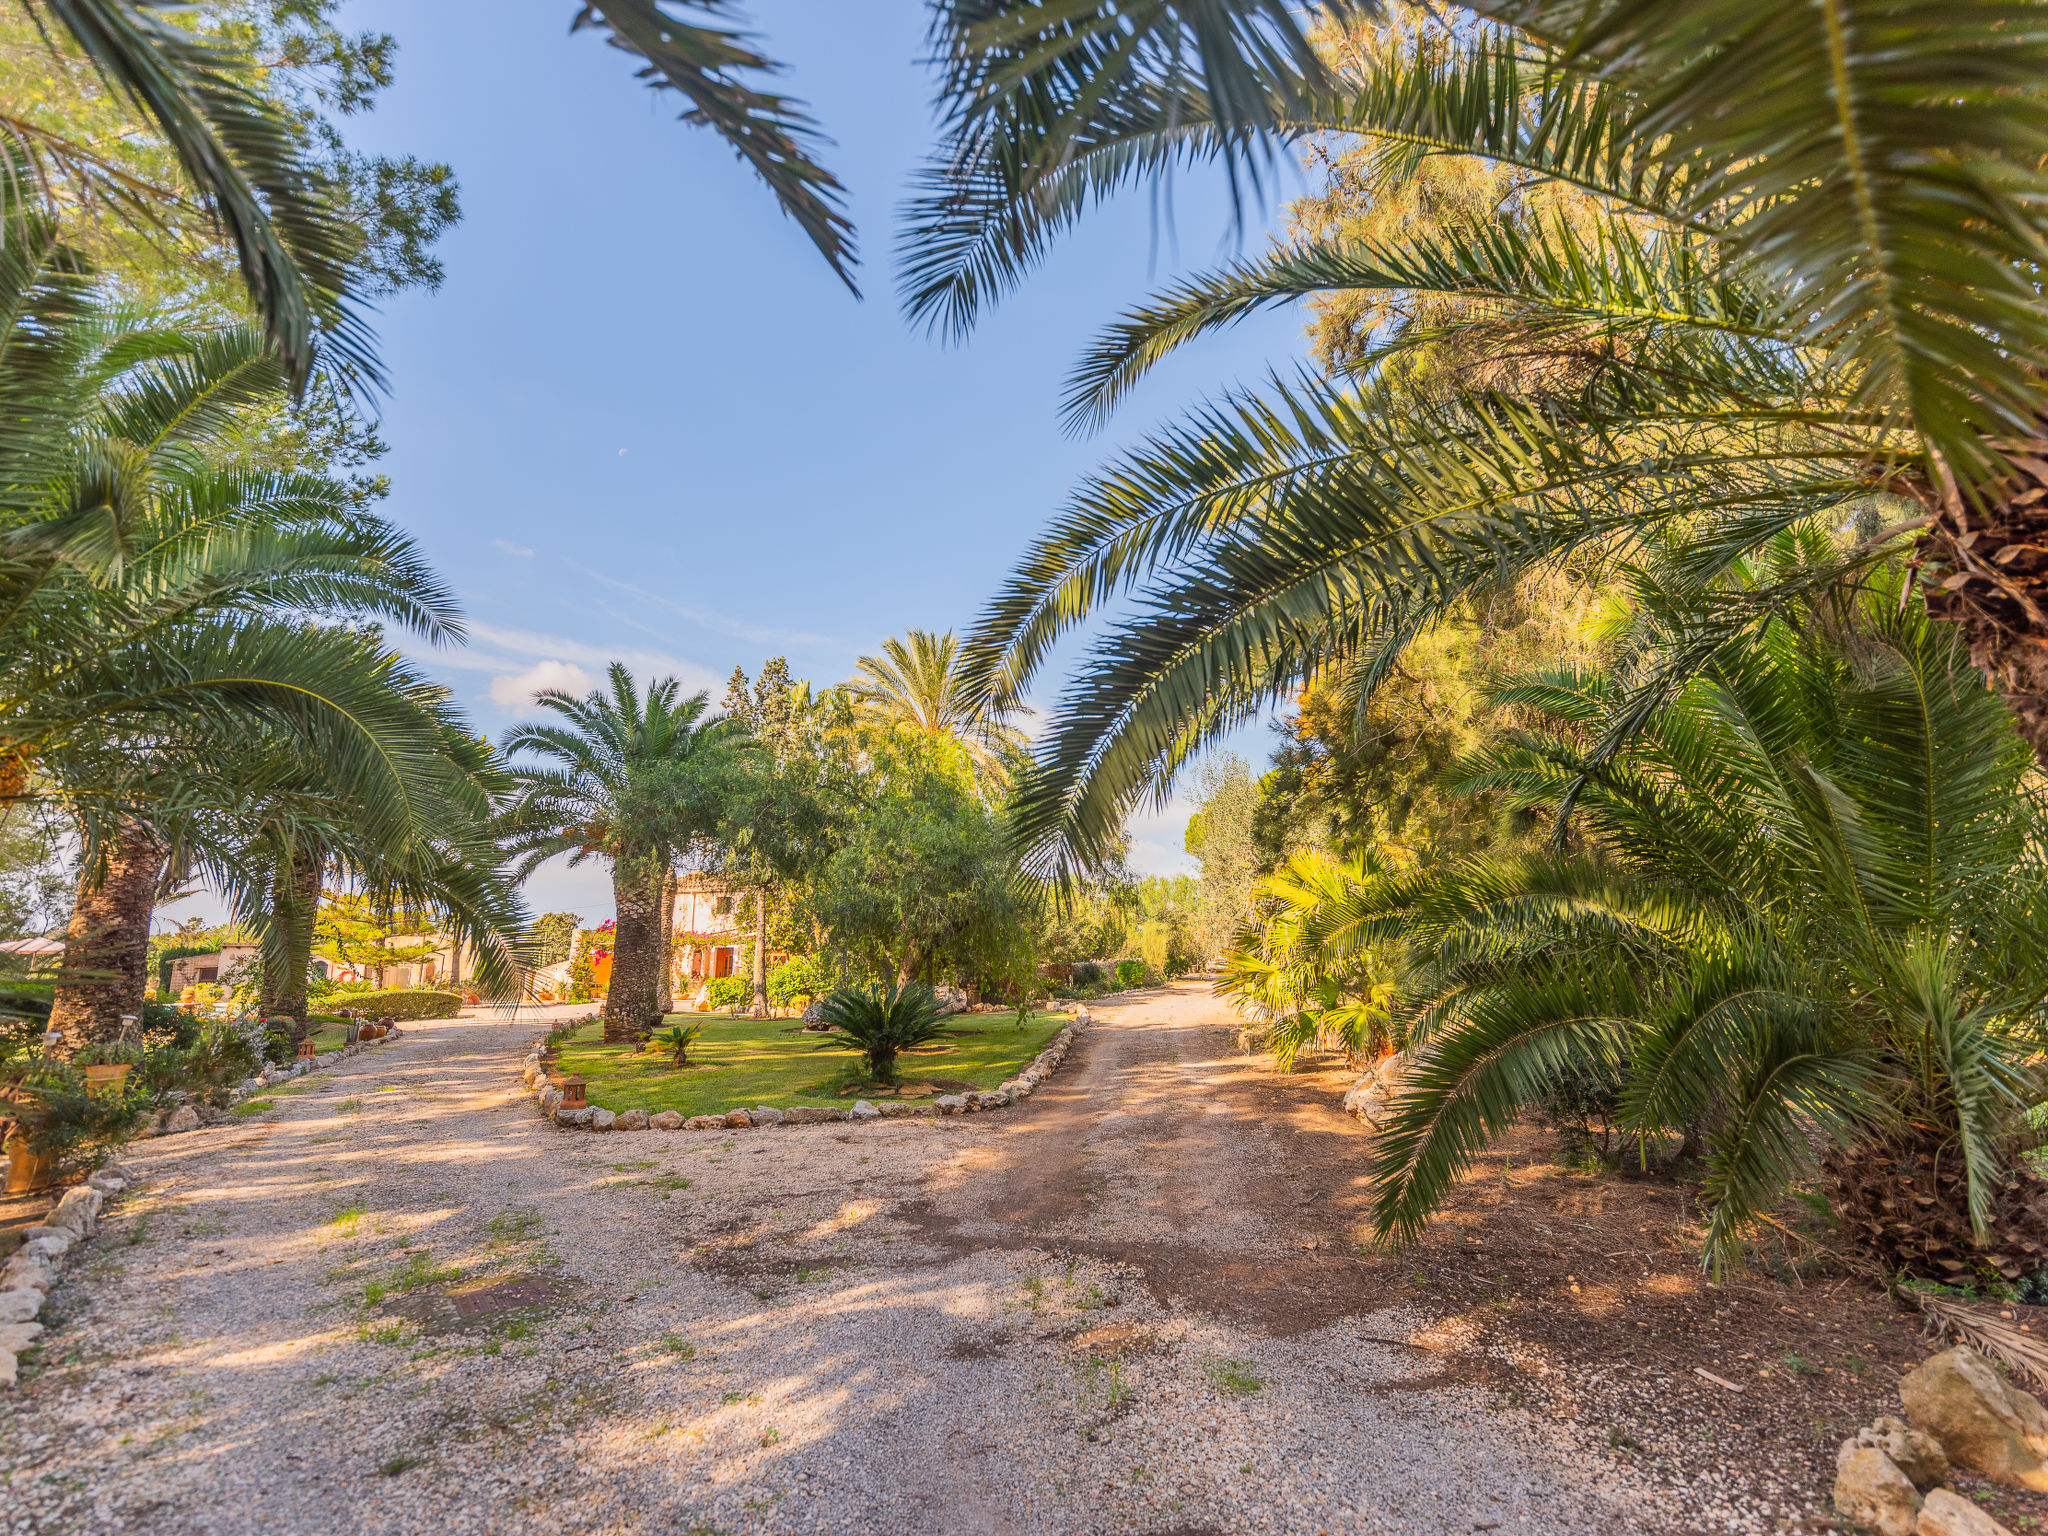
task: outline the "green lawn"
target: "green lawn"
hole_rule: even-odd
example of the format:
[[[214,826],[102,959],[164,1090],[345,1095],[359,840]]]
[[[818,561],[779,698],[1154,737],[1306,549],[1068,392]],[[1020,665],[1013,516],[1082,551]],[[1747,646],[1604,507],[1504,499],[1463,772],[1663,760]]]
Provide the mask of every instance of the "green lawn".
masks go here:
[[[589,1104],[617,1112],[641,1107],[652,1113],[673,1109],[687,1116],[763,1106],[786,1108],[799,1103],[843,1106],[875,1092],[851,1087],[861,1058],[851,1049],[818,1050],[823,1034],[801,1032],[797,1020],[740,1018],[721,1014],[676,1014],[667,1023],[703,1021],[707,1028],[690,1051],[692,1066],[678,1070],[662,1055],[633,1047],[603,1044],[601,1023],[594,1022],[569,1037],[560,1047],[555,1071],[583,1075]],[[940,1042],[898,1058],[907,1097],[994,1087],[1023,1068],[1068,1021],[1067,1016],[1038,1013],[1021,1029],[1013,1012],[960,1015]]]

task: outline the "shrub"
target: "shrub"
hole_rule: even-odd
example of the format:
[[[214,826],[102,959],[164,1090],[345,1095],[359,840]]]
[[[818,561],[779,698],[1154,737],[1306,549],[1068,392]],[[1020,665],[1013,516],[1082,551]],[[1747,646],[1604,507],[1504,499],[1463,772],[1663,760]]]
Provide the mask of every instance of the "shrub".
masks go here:
[[[834,968],[827,958],[810,955],[793,957],[770,971],[768,978],[768,995],[771,1003],[779,1007],[789,1005],[801,996],[815,996],[831,991],[834,981]]]
[[[1076,962],[1070,967],[1069,983],[1076,987],[1094,986],[1102,982],[1107,974],[1106,967],[1100,962],[1090,960]]]
[[[894,1085],[898,1080],[895,1060],[898,1053],[937,1038],[945,1026],[938,1001],[930,989],[915,983],[902,988],[862,987],[841,989],[832,993],[822,1005],[822,1020],[845,1037],[823,1040],[817,1049],[852,1048],[862,1051],[869,1077]]]
[[[752,984],[749,978],[737,976],[712,978],[707,984],[708,1000],[712,1008],[727,1009],[746,1003],[752,996]]]
[[[118,1093],[89,1091],[81,1069],[44,1059],[35,1061],[14,1083],[8,1112],[21,1134],[39,1156],[55,1158],[61,1165],[97,1166],[136,1128],[145,1110],[145,1097],[137,1087]]]
[[[197,1043],[206,1022],[197,1015],[170,1004],[145,1000],[141,1023],[143,1039],[148,1045],[167,1045],[180,1050],[188,1050]]]
[[[459,994],[450,991],[402,989],[348,996],[347,1005],[351,1011],[373,1020],[387,1017],[400,1022],[418,1020],[454,1018],[458,1015],[462,1000]]]
[[[1115,979],[1120,987],[1128,988],[1138,986],[1145,979],[1147,968],[1143,960],[1125,960],[1118,963],[1115,970]]]

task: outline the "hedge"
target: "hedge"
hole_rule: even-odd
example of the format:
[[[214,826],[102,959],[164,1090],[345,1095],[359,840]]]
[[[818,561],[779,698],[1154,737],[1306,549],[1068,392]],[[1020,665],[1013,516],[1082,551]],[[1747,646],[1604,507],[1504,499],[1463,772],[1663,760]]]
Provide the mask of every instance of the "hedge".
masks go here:
[[[387,1017],[399,1022],[457,1017],[463,1002],[462,994],[446,991],[411,990],[407,989],[347,995],[338,999],[339,1004],[371,1022]]]

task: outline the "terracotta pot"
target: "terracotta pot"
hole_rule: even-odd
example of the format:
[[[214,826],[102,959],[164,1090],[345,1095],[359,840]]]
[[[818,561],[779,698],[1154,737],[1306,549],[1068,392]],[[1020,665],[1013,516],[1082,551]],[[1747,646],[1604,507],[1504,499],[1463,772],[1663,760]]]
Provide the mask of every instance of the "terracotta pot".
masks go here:
[[[132,1064],[118,1063],[116,1064],[89,1065],[84,1069],[89,1091],[97,1092],[107,1088],[117,1092],[132,1068]]]
[[[9,1138],[6,1147],[9,1163],[5,1192],[10,1195],[29,1193],[54,1184],[57,1166],[55,1157],[40,1156],[31,1150],[26,1139],[18,1134]]]

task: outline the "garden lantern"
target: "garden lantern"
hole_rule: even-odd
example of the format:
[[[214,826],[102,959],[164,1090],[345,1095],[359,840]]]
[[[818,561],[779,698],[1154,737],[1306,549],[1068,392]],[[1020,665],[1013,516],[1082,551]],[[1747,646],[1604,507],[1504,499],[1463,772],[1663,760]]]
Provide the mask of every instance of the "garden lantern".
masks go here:
[[[586,1104],[585,1094],[586,1080],[580,1076],[571,1076],[562,1079],[560,1087],[563,1095],[561,1107],[572,1110],[584,1108]]]
[[[312,1037],[308,1035],[300,1040],[297,1047],[297,1059],[308,1061],[313,1060],[316,1054],[316,1049]]]

